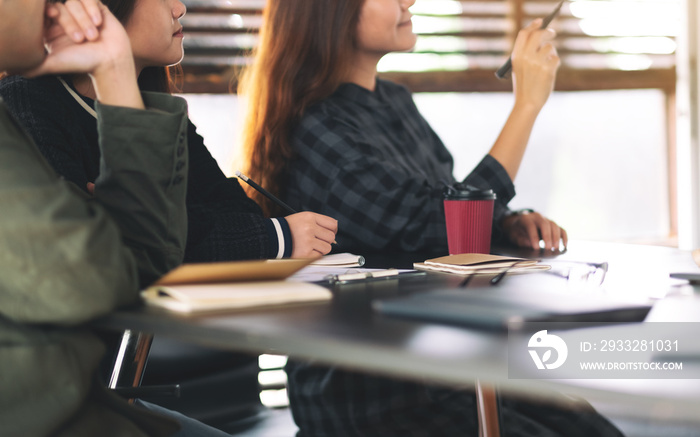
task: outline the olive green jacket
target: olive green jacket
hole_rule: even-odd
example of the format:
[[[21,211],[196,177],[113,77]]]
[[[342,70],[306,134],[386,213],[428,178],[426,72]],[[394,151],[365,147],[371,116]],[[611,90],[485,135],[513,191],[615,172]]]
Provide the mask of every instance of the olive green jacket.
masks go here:
[[[187,169],[186,104],[182,99],[166,95],[145,93],[146,111],[97,104],[99,138],[102,154],[100,177],[96,181],[95,198],[89,198],[73,185],[59,179],[0,100],[0,436],[59,436],[169,435],[177,426],[154,415],[135,409],[94,383],[96,368],[105,350],[100,342],[79,324],[136,300],[140,289],[180,263],[183,257],[186,234],[185,194]]]

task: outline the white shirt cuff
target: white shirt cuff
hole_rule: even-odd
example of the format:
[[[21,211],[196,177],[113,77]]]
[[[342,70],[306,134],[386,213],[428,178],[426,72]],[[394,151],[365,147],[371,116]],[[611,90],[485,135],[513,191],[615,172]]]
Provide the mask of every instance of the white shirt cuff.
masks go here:
[[[280,224],[278,220],[273,217],[271,220],[274,226],[275,230],[277,234],[278,242],[278,252],[275,259],[282,259],[285,252],[284,235]]]

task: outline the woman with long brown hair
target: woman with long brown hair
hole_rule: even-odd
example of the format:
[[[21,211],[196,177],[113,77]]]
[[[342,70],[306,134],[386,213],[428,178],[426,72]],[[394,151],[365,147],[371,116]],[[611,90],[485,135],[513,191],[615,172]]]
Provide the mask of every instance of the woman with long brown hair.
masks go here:
[[[377,78],[377,63],[387,52],[411,49],[415,42],[409,9],[414,0],[268,0],[255,61],[243,78],[238,93],[247,94],[249,107],[244,146],[249,165],[247,172],[294,207],[326,213],[339,220],[338,244],[348,250],[408,251],[447,250],[441,194],[445,185],[454,183],[451,155],[418,111],[408,90]],[[287,369],[291,408],[301,436],[454,436],[476,435],[475,394],[470,390],[451,390],[290,361]],[[506,203],[514,194],[512,180],[517,172],[535,119],[551,92],[560,59],[549,42],[554,32],[537,29],[542,23],[538,20],[519,33],[514,50],[515,104],[505,127],[489,153],[464,181],[474,186],[493,189],[499,195],[495,220],[513,243],[537,248],[541,237],[548,249],[557,249],[561,238],[566,243],[566,232],[539,214],[509,214]],[[506,436],[619,436],[620,432],[586,403],[550,393],[551,403],[503,398],[501,411]],[[274,207],[259,199],[270,212]]]
[[[285,194],[284,185],[287,167],[294,156],[290,139],[293,130],[309,106],[330,96],[345,79],[346,72],[351,66],[354,45],[352,37],[362,1],[295,2],[273,1],[267,3],[258,45],[252,66],[245,70],[239,84],[239,94],[247,97],[248,111],[244,132],[243,147],[248,173],[270,191],[277,194]],[[275,211],[275,205],[251,189],[248,194],[257,200],[268,214]],[[318,19],[334,17],[320,29]]]
[[[275,218],[266,218],[257,204],[246,196],[237,179],[225,176],[207,149],[195,126],[188,120],[187,135],[172,141],[189,142],[188,154],[174,157],[182,167],[187,162],[189,169],[187,181],[187,204],[188,236],[185,257],[186,262],[199,262],[247,259],[320,256],[330,251],[335,235],[336,222],[332,218],[308,212]],[[10,77],[0,81],[0,94],[13,112],[35,140],[42,153],[58,173],[84,190],[90,191],[100,171],[100,155],[94,105],[96,94],[88,75],[46,76],[31,80],[20,77]],[[183,28],[179,21],[187,10],[180,0],[105,0],[105,4],[125,27],[131,43],[139,86],[142,91],[170,92],[174,90],[171,72],[176,74],[183,56]]]
[[[292,207],[328,214],[341,222],[337,240],[344,249],[362,251],[446,251],[446,234],[441,194],[445,186],[455,182],[452,157],[417,109],[405,88],[376,78],[378,62],[386,53],[411,49],[415,42],[407,0],[368,0],[300,1],[268,1],[255,62],[242,79],[239,92],[248,96],[249,108],[244,145],[249,174],[270,191],[283,197]],[[538,30],[539,19],[520,33],[513,52],[515,103],[504,128],[488,154],[463,181],[471,185],[494,190],[498,196],[494,216],[495,235],[521,246],[539,248],[541,239],[547,249],[559,249],[561,239],[566,245],[566,231],[537,213],[513,215],[506,205],[515,193],[513,184],[537,115],[551,92],[560,60],[549,41],[554,36],[552,30]],[[249,193],[270,212],[275,207],[255,193]]]

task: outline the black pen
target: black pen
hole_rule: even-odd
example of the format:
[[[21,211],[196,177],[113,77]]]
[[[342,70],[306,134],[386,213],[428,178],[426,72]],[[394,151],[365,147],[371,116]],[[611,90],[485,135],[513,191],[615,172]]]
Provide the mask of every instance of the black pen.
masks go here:
[[[282,208],[289,214],[296,214],[297,212],[292,208],[281,200],[250,179],[245,175],[243,175],[240,171],[236,171],[235,174],[237,177],[241,179],[253,188],[268,198]]]
[[[507,61],[497,70],[495,74],[498,79],[506,79],[510,78],[510,74],[512,69],[512,60],[510,56]],[[544,18],[540,29],[545,29],[551,22],[556,16],[560,10],[565,0],[562,0],[557,6],[551,14]]]

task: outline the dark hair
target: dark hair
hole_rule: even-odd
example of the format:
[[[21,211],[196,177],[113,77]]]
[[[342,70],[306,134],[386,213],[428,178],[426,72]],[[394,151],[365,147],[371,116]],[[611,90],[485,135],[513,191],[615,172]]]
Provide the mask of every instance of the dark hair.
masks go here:
[[[144,91],[150,91],[170,93],[179,91],[182,78],[182,68],[179,64],[171,67],[148,67],[143,69],[139,76],[138,81],[139,88]],[[133,14],[136,4],[140,0],[102,0],[102,2],[124,26]]]
[[[245,72],[239,85],[239,94],[248,95],[248,111],[244,133],[243,149],[246,173],[273,194],[280,195],[286,178],[286,168],[293,154],[289,139],[293,129],[309,106],[330,96],[347,77],[356,47],[356,36],[360,13],[364,0],[268,0],[264,12],[259,44],[255,51],[254,62]],[[278,212],[274,204],[254,190],[249,190],[248,194],[262,206],[266,214],[273,215]]]
[[[150,91],[172,93],[180,90],[183,75],[181,64],[170,67],[147,67],[143,69],[139,76],[138,81],[139,88],[144,91]],[[139,0],[101,0],[105,5],[123,25],[126,25],[135,8],[136,4]]]

